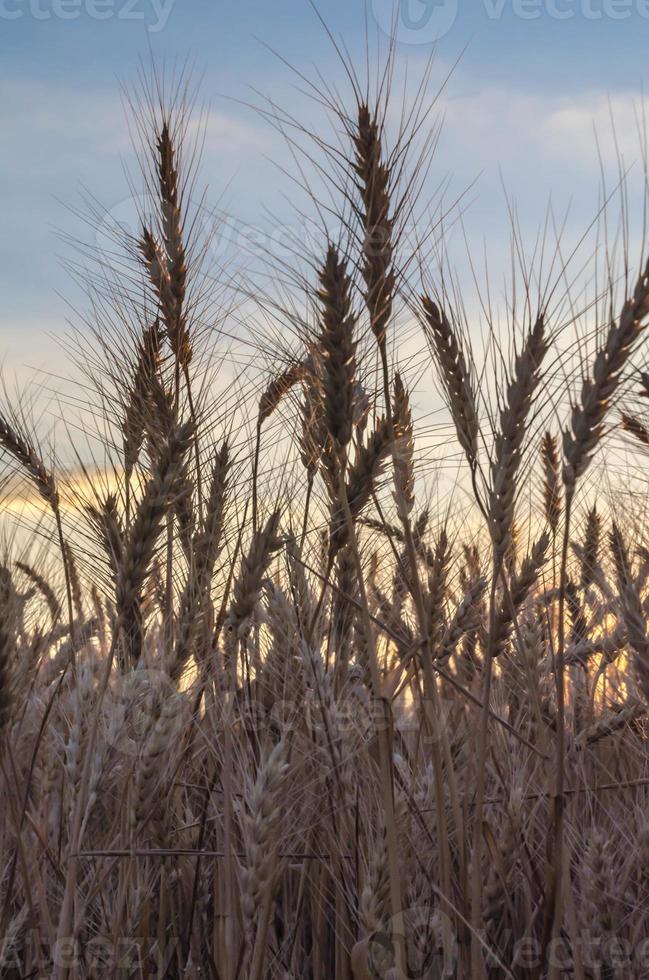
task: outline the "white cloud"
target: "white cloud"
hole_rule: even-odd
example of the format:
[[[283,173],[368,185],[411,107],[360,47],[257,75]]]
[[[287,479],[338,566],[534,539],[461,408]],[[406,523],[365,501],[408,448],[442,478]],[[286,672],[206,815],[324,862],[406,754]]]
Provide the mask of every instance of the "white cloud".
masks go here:
[[[204,121],[205,128],[204,151],[206,159],[219,158],[225,153],[229,156],[245,152],[262,153],[268,149],[268,127],[256,128],[235,117],[219,111],[211,110],[207,115]]]
[[[631,92],[627,94],[608,97],[605,93],[596,93],[584,95],[579,101],[572,100],[548,113],[544,122],[543,135],[555,154],[588,164],[588,158],[595,157],[595,139],[605,165],[615,165],[618,149],[628,163],[641,158],[642,144],[642,106],[640,94]]]
[[[474,94],[443,97],[441,104],[445,117],[443,140],[450,143],[454,150],[471,148],[471,157],[477,169],[495,162],[507,167],[524,159],[531,165],[551,161],[572,163],[581,173],[598,169],[598,143],[605,164],[614,164],[616,159],[616,143],[628,159],[639,159],[641,147],[638,131],[638,115],[641,111],[641,93],[632,91],[609,96],[602,90],[556,96],[514,91],[500,87],[491,87]]]
[[[4,164],[19,174],[26,168],[30,171],[47,169],[50,173],[75,171],[77,179],[88,166],[95,168],[100,177],[103,165],[114,167],[116,158],[131,156],[132,146],[127,117],[117,86],[110,93],[81,89],[77,86],[47,84],[31,80],[0,79],[0,125],[3,134]],[[213,162],[239,153],[263,150],[262,136],[256,128],[224,112],[211,111],[207,114],[204,147],[205,155]],[[121,169],[114,176],[122,180]]]

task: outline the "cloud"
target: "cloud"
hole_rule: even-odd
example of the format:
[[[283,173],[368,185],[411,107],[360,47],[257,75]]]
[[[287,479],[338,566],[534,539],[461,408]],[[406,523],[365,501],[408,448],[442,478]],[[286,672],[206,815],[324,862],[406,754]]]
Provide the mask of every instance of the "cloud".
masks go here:
[[[495,163],[508,167],[524,160],[531,166],[553,162],[570,163],[581,176],[585,171],[598,171],[598,144],[605,164],[616,164],[616,142],[626,158],[639,159],[641,144],[638,133],[638,116],[642,110],[641,93],[632,91],[610,95],[603,91],[591,91],[567,95],[542,95],[530,92],[518,92],[500,87],[491,87],[476,93],[443,97],[441,105],[445,118],[443,138],[460,157],[460,148],[471,149],[471,159],[477,168]]]
[[[623,95],[610,96],[596,92],[585,95],[577,102],[571,101],[548,113],[544,121],[543,134],[555,154],[561,157],[588,164],[584,157],[596,156],[595,147],[596,142],[604,164],[612,166],[616,165],[618,149],[627,162],[637,161],[641,158],[642,142],[642,94],[630,92]]]
[[[211,110],[207,115],[204,121],[205,128],[204,151],[207,160],[213,157],[220,158],[224,153],[230,156],[246,152],[264,153],[269,146],[268,127],[258,128],[251,125],[238,118],[219,111]]]
[[[89,166],[98,173],[98,183],[102,182],[104,167],[114,167],[116,160],[131,155],[132,146],[127,117],[117,86],[110,93],[99,90],[82,90],[78,86],[49,84],[27,79],[0,78],[0,124],[2,128],[4,148],[3,165],[19,175],[25,171],[74,174],[77,180]],[[263,140],[259,130],[234,116],[224,112],[210,111],[206,117],[204,153],[212,161],[263,148]],[[120,166],[114,176],[119,182],[123,179]]]
[[[17,172],[26,167],[41,173],[44,169],[53,172],[94,161],[96,165],[107,155],[114,157],[128,147],[128,134],[119,97],[96,91],[85,91],[76,86],[54,85],[26,79],[1,79],[0,122],[4,136],[5,154],[5,165]]]

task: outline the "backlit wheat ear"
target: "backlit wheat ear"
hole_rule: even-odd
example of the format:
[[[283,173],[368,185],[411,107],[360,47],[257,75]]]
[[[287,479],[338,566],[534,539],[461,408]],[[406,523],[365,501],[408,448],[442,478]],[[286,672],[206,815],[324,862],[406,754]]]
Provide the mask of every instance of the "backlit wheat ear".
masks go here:
[[[345,262],[340,257],[336,247],[330,243],[324,265],[319,274],[320,284],[318,292],[321,312],[321,327],[319,337],[318,355],[322,362],[320,381],[322,392],[322,405],[324,425],[336,456],[345,452],[353,434],[354,387],[356,376],[356,343],[354,336],[356,318],[352,311],[351,290],[352,286]]]
[[[191,558],[192,542],[196,521],[193,503],[194,482],[189,473],[188,459],[185,459],[178,475],[174,498],[174,512],[178,528],[178,537],[186,556]]]
[[[604,345],[598,350],[592,366],[592,376],[584,379],[579,400],[572,408],[570,427],[565,430],[563,443],[564,455],[564,466],[563,473],[567,498],[573,496],[577,481],[586,470],[593,454],[604,433],[604,422],[611,402],[620,384],[621,375],[644,328],[649,310],[649,262],[638,279],[632,297],[625,302],[617,322],[611,322]]]
[[[189,422],[177,428],[162,448],[156,462],[150,479],[135,512],[128,537],[123,546],[121,564],[117,575],[116,596],[116,610],[119,624],[124,632],[131,662],[138,657],[139,645],[130,650],[129,645],[138,635],[136,616],[139,594],[150,572],[156,543],[166,516],[173,503],[178,480],[193,432],[193,424]]]
[[[473,471],[477,464],[479,431],[476,399],[472,380],[460,342],[445,313],[428,296],[423,296],[421,301],[424,317],[424,330],[435,355],[437,364],[446,393],[458,440],[466,455],[470,467]]]
[[[220,552],[221,542],[224,527],[230,465],[229,445],[225,440],[217,452],[213,463],[208,495],[206,501],[203,525],[197,534],[194,546],[196,561],[207,581],[211,580],[215,563]]]
[[[52,621],[53,627],[58,622],[62,614],[61,605],[52,587],[45,577],[38,572],[35,568],[25,562],[17,561],[15,564],[16,568],[24,574],[34,585],[41,593],[48,607]]]
[[[336,665],[339,671],[345,670],[349,662],[351,653],[352,630],[356,616],[354,602],[357,598],[359,586],[354,553],[348,541],[344,546],[336,550],[335,575],[336,591],[331,614],[332,624],[335,631]],[[359,660],[365,661],[365,650],[360,650]]]
[[[513,576],[509,584],[509,594],[504,598],[500,612],[496,618],[493,629],[495,654],[500,654],[509,635],[512,625],[515,621],[519,611],[536,584],[546,559],[550,541],[549,535],[545,532],[534,545],[530,555],[525,558],[518,573]]]
[[[374,430],[367,441],[360,449],[354,462],[349,471],[347,494],[352,515],[356,519],[361,513],[375,488],[389,454],[394,439],[403,436],[403,430],[400,420],[396,419],[392,421],[382,417],[377,423]]]
[[[20,466],[29,477],[39,493],[54,511],[58,511],[59,505],[59,496],[54,473],[48,469],[27,436],[20,431],[17,424],[0,415],[0,445]]]
[[[225,625],[229,634],[237,638],[248,627],[260,595],[263,578],[274,553],[281,545],[279,534],[280,511],[274,511],[268,519],[264,527],[255,533],[248,551],[243,557],[240,572],[234,584],[232,601]]]
[[[65,541],[63,547],[65,561],[68,572],[74,608],[77,616],[82,622],[84,615],[83,592],[76,559],[75,554],[68,541]]]
[[[294,386],[304,379],[307,369],[303,363],[296,363],[288,368],[272,380],[260,398],[258,413],[258,424],[261,424],[273,414],[281,402],[289,393]]]
[[[28,476],[40,495],[50,507],[55,520],[64,573],[66,588],[68,616],[68,623],[71,634],[74,634],[74,615],[71,576],[67,558],[59,495],[56,479],[53,470],[47,468],[27,435],[22,431],[17,421],[10,421],[6,416],[0,415],[0,447],[19,464]]]
[[[645,698],[649,702],[649,637],[647,633],[647,619],[635,579],[632,573],[627,547],[622,533],[617,523],[613,522],[610,538],[610,545],[616,569],[622,615],[629,642],[635,653],[635,666],[639,682]]]
[[[14,591],[9,570],[3,567],[0,571],[0,748],[5,734],[5,729],[9,721],[12,705],[11,680],[11,662],[16,640],[16,631]]]
[[[98,505],[91,504],[87,509],[90,521],[106,555],[113,580],[116,581],[121,563],[124,542],[123,537],[124,533],[119,512],[116,494],[108,494],[102,504]]]
[[[387,867],[387,853],[384,829],[380,828],[377,834],[376,844],[370,857],[366,879],[359,898],[359,909],[361,921],[365,932],[370,935],[381,932],[385,927],[385,919],[389,896],[389,881]]]
[[[613,934],[614,928],[613,918],[617,904],[618,879],[614,866],[611,842],[600,828],[595,828],[592,838],[585,843],[581,863],[581,875],[583,879],[583,907],[580,911],[584,927],[603,950],[600,959],[601,971],[604,976],[614,974],[615,968],[603,937]]]
[[[512,374],[507,386],[506,395],[500,415],[500,425],[495,439],[494,456],[491,468],[492,480],[489,514],[491,531],[496,558],[501,560],[511,543],[514,518],[514,504],[518,472],[520,467],[527,419],[535,392],[540,380],[540,368],[548,347],[543,316],[539,315],[527,336],[524,346],[516,358]]]
[[[323,435],[322,431],[321,404],[314,379],[307,377],[303,399],[301,405],[300,458],[310,480],[315,478],[322,453]]]
[[[399,423],[383,418],[378,421],[374,431],[366,443],[359,448],[353,463],[349,468],[346,490],[347,499],[352,518],[355,522],[359,518],[370,499],[392,450],[393,439],[401,434],[402,430]],[[331,543],[331,556],[348,542],[348,532],[342,512],[342,507],[334,488],[333,507],[334,515]]]
[[[648,708],[646,703],[633,699],[620,709],[601,717],[587,729],[580,732],[578,738],[579,744],[591,746],[602,740],[623,729],[646,716]]]
[[[645,446],[649,446],[649,431],[645,425],[638,419],[623,412],[622,417],[622,425],[624,430],[632,435],[641,443]]]
[[[481,566],[480,553],[477,545],[463,545],[464,563],[463,573],[469,580],[481,576]]]
[[[180,610],[176,641],[172,654],[167,659],[166,668],[173,682],[178,682],[189,659],[194,654],[199,661],[204,660],[208,652],[208,636],[213,624],[213,612],[211,602],[211,590],[214,567],[220,552],[224,524],[229,464],[229,449],[225,441],[215,456],[203,523],[194,534],[190,551],[192,558],[187,580],[180,603]]]
[[[168,286],[173,301],[165,320],[171,348],[183,370],[187,369],[192,356],[192,349],[187,322],[185,303],[187,283],[187,271],[181,205],[180,179],[177,169],[175,149],[168,121],[164,120],[157,141],[157,160],[160,192],[161,228],[165,254]]]
[[[370,318],[370,326],[381,349],[385,348],[387,327],[391,316],[395,281],[395,274],[393,266],[393,217],[390,212],[390,169],[384,161],[379,122],[372,114],[366,104],[362,103],[358,106],[357,128],[353,138],[356,156],[354,167],[358,176],[358,189],[360,196],[359,218],[363,229],[363,257],[362,272],[366,289],[365,298]]]
[[[257,526],[258,496],[257,492],[259,471],[259,460],[261,449],[262,424],[275,412],[281,402],[289,393],[293,387],[306,377],[307,369],[306,365],[300,362],[292,365],[287,369],[272,379],[270,383],[261,396],[259,402],[253,468],[253,528],[256,532]]]
[[[394,400],[393,415],[400,433],[399,437],[394,446],[393,457],[394,479],[395,486],[394,497],[399,515],[403,519],[410,514],[415,503],[414,488],[414,438],[412,417],[408,395],[404,387],[400,374],[396,373],[394,381]]]
[[[176,162],[176,155],[168,121],[164,120],[157,142],[159,184],[160,188],[161,218],[161,226],[168,262],[169,274],[178,309],[182,309],[185,293],[187,273],[185,261],[185,250],[183,240],[182,218],[180,208],[179,177]]]
[[[434,647],[443,624],[444,614],[444,607],[449,569],[452,557],[447,531],[443,528],[438,537],[433,554],[433,559],[428,572],[428,589],[424,599],[427,623],[426,624],[427,632]]]
[[[134,375],[130,388],[122,426],[123,438],[124,467],[127,480],[129,478],[137,462],[144,439],[151,392],[152,381],[158,370],[160,356],[161,334],[158,320],[152,326],[145,329],[142,340],[139,345]]]
[[[544,506],[546,519],[552,531],[556,533],[561,514],[560,463],[559,459],[557,438],[549,432],[545,432],[542,442],[542,458],[544,474],[543,492],[544,496]]]
[[[601,518],[594,505],[588,512],[582,548],[581,577],[581,587],[586,590],[594,580],[599,560],[599,550],[601,534]]]
[[[476,627],[480,621],[480,605],[487,588],[487,581],[479,575],[468,583],[465,594],[452,619],[445,629],[440,646],[439,658],[447,658],[452,654],[455,647],[465,635]]]
[[[570,640],[572,644],[577,644],[585,638],[588,632],[588,623],[582,603],[576,587],[572,580],[568,580],[566,584],[566,602],[571,621]]]
[[[159,372],[155,372],[150,380],[149,395],[144,416],[146,447],[150,460],[155,460],[158,453],[158,447],[169,439],[177,423],[177,413],[174,393],[166,387],[164,381]]]
[[[170,274],[167,260],[160,244],[149,228],[143,227],[139,247],[147,273],[155,292],[171,349],[181,367],[186,367],[191,359],[192,351],[184,315],[178,305],[176,293]]]

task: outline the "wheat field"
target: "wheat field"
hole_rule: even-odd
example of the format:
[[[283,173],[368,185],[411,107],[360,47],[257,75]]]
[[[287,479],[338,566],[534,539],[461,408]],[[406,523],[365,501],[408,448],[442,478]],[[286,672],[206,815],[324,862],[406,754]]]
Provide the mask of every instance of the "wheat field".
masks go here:
[[[454,209],[426,197],[438,134],[427,71],[410,101],[396,90],[393,50],[366,80],[343,55],[349,98],[318,78],[311,95],[331,118],[331,133],[312,130],[268,99],[258,110],[295,153],[295,179],[306,190],[325,235],[314,254],[265,258],[265,277],[210,267],[194,101],[184,82],[170,87],[154,72],[126,108],[138,144],[146,199],[136,233],[116,229],[113,251],[87,255],[81,273],[90,303],[71,355],[83,373],[83,425],[94,450],[85,460],[70,426],[77,466],[59,464],[23,400],[3,399],[0,440],[7,481],[29,501],[20,532],[7,533],[0,574],[0,971],[4,978],[181,978],[317,980],[649,977],[649,552],[643,448],[649,447],[644,343],[649,313],[649,265],[642,235],[630,234],[626,195],[592,259],[598,267],[583,291],[558,234],[524,253],[513,226],[516,280],[500,320],[485,298],[481,332],[473,328],[463,288],[445,260],[444,233]],[[257,346],[244,372],[231,337],[244,322]],[[412,395],[423,388],[439,403],[434,426]],[[424,214],[428,232],[408,234]]]

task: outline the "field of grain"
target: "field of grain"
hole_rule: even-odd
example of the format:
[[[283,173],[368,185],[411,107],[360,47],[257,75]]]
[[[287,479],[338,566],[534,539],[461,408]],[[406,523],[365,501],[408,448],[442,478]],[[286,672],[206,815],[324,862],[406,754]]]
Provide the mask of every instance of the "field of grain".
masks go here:
[[[74,346],[91,455],[84,457],[70,424],[77,466],[57,466],[24,400],[5,397],[0,414],[0,444],[14,508],[0,572],[0,973],[6,978],[180,978],[320,980],[649,977],[649,550],[643,448],[649,447],[645,329],[649,316],[649,265],[642,237],[630,234],[624,180],[608,202],[588,291],[552,230],[526,253],[513,226],[513,281],[498,323],[485,293],[480,330],[466,312],[463,288],[444,260],[443,229],[454,213],[425,198],[438,134],[426,72],[410,102],[392,89],[393,52],[366,83],[345,58],[349,99],[319,79],[311,95],[331,118],[331,132],[312,131],[269,101],[259,109],[294,151],[296,181],[308,191],[326,239],[318,253],[267,261],[265,290],[242,270],[210,268],[192,97],[153,74],[126,108],[140,147],[145,206],[137,233],[115,229],[114,250],[86,254],[87,313]],[[230,338],[243,320],[258,344],[255,374],[239,371]],[[431,427],[411,398],[415,384],[443,405],[431,450]]]

